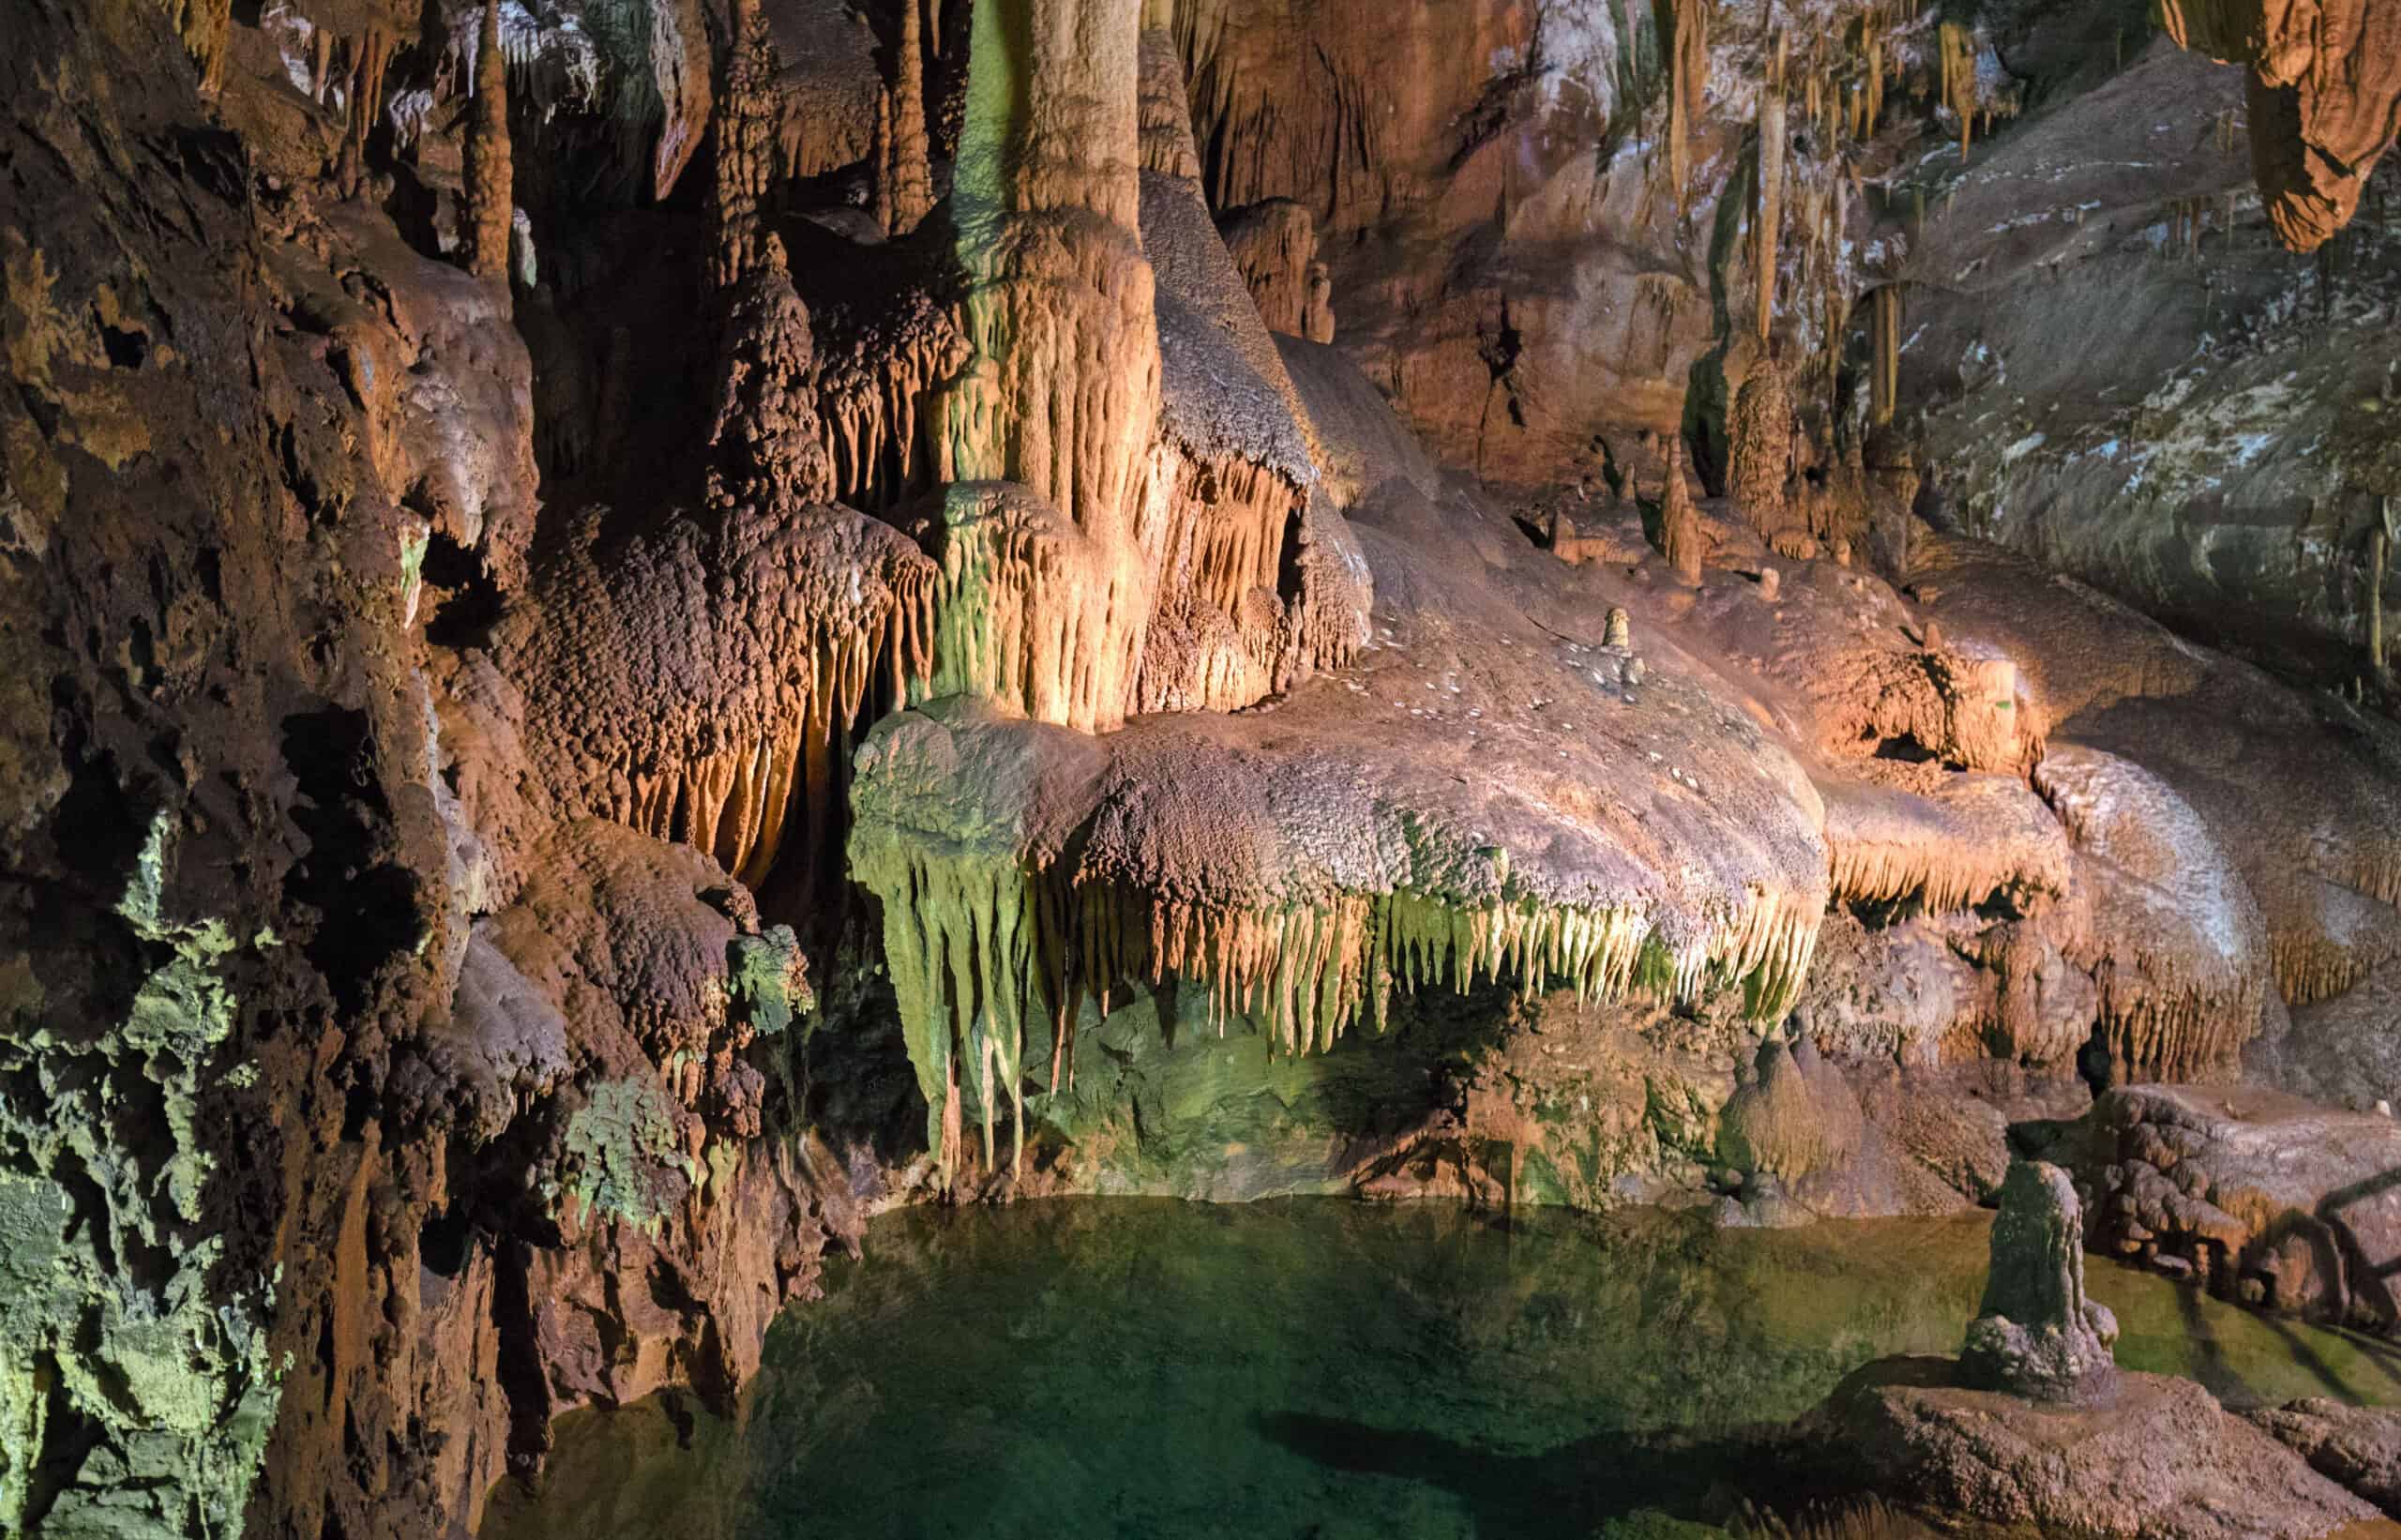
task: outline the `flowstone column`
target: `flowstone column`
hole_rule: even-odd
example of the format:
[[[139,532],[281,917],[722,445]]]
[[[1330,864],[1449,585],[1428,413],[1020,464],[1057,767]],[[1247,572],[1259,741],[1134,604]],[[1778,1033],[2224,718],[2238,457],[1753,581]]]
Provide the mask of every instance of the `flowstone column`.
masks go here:
[[[962,698],[869,741],[854,781],[851,870],[882,899],[887,956],[944,1186],[959,1176],[967,1125],[980,1125],[983,1171],[1021,1168],[1028,1022],[1042,1025],[1037,968],[1060,963],[1042,949],[1040,871],[1055,854],[1032,848],[1045,762],[1090,745],[1066,733],[995,737],[1016,760],[936,768],[958,746],[935,718],[976,720],[990,713],[1095,733],[1123,726],[1142,657],[1155,581],[1140,535],[1172,481],[1157,445],[1162,379],[1152,269],[1140,246],[1140,0],[982,0],[974,8],[968,93],[952,194],[970,362],[932,400],[932,444],[944,494],[930,539],[938,558],[933,679],[917,699]],[[1011,1128],[1005,1155],[995,1147],[995,1123],[1005,1112]]]
[[[943,516],[944,590],[933,694],[975,694],[1003,711],[1093,732],[1121,725],[1150,610],[1150,581],[1136,537],[1138,507],[1153,491],[1160,375],[1151,270],[1140,245],[1139,0],[985,0],[974,8],[968,99],[953,189],[959,258],[969,282],[963,312],[972,362],[935,403],[938,474],[952,486]],[[976,483],[1019,483],[1038,499],[997,498]]]

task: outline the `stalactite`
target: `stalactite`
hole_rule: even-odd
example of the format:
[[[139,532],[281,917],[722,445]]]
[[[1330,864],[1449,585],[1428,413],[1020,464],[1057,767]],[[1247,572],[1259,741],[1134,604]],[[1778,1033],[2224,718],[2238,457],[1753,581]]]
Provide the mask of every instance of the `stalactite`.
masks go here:
[[[964,369],[969,355],[956,312],[921,289],[898,295],[895,308],[864,329],[838,337],[821,353],[819,379],[820,412],[834,459],[839,497],[853,506],[879,510],[892,509],[929,486],[931,469],[925,455],[920,408],[929,392]]]
[[[2161,27],[2178,46],[2248,66],[2245,98],[2253,172],[2271,227],[2287,249],[2303,253],[2318,249],[2351,220],[2380,159],[2391,148],[2401,113],[2401,31],[2386,0],[2333,4],[2265,3],[2261,0],[2159,0],[2153,8]]]
[[[1971,148],[1973,124],[1978,109],[1975,42],[1971,28],[1963,23],[1945,21],[1939,26],[1940,98],[1957,118],[1962,166],[1968,163]]]
[[[1832,403],[1836,396],[1852,313],[1851,294],[1848,286],[1850,264],[1836,259],[1847,220],[1847,185],[1840,176],[1831,177],[1823,206],[1820,241],[1825,259],[1820,266],[1822,273],[1823,352],[1823,400]]]
[[[1873,293],[1873,318],[1875,356],[1872,393],[1874,421],[1880,425],[1892,423],[1896,410],[1902,317],[1899,291],[1895,284],[1887,283]]]
[[[2302,1006],[2338,996],[2363,983],[2375,969],[2372,960],[2355,948],[2332,943],[2313,935],[2283,930],[2271,940],[2272,969],[2280,996],[2288,1005]]]
[[[559,805],[704,850],[744,883],[759,885],[789,847],[826,852],[846,793],[851,734],[863,717],[899,705],[933,667],[935,565],[898,530],[828,503],[834,478],[816,414],[811,320],[790,281],[779,239],[765,234],[727,307],[702,504],[596,551],[598,517],[567,533],[537,571],[534,602],[511,613],[495,643],[512,676],[526,679],[530,729],[564,749],[545,769]]]
[[[893,190],[898,179],[894,158],[892,93],[887,88],[879,92],[871,141],[870,159],[876,170],[871,195],[870,215],[877,226],[888,235],[895,228]]]
[[[978,1095],[986,1170],[995,1170],[994,1125],[999,1094],[1006,1094],[1012,1110],[1012,1170],[1021,1169],[1023,1140],[1022,1081],[1027,1022],[1039,1003],[1034,992],[1050,955],[1038,922],[1035,883],[1014,865],[945,850],[934,842],[853,841],[852,874],[882,900],[886,957],[909,1054],[929,1110],[928,1134],[946,1189],[961,1170],[963,1154],[962,1074],[973,1076]]]
[[[1786,106],[1784,98],[1786,38],[1779,34],[1772,72],[1760,94],[1758,123],[1759,170],[1754,227],[1757,284],[1756,334],[1763,344],[1770,335],[1776,284],[1786,156]]]
[[[1138,672],[1144,630],[1126,617],[1129,607],[1147,620],[1151,596],[1139,562],[1092,541],[1057,511],[1015,483],[956,482],[946,491],[943,511],[935,670],[927,695],[971,694],[1010,713],[1090,732],[1110,730],[1123,721]]]
[[[732,14],[732,36],[726,53],[716,121],[711,211],[715,227],[714,279],[720,290],[731,290],[745,278],[758,255],[760,205],[765,196],[774,163],[776,128],[773,95],[777,68],[772,34],[757,0],[734,0]]]
[[[1833,787],[1824,793],[1831,893],[1835,899],[1855,904],[1885,904],[1910,898],[1931,913],[1961,913],[2001,896],[2028,915],[2068,892],[2073,881],[2071,850],[2055,818],[2015,775],[1948,778],[1933,795],[1919,797],[1858,783]],[[1847,747],[1854,755],[1864,747],[1855,741]]]
[[[224,48],[231,19],[231,0],[169,0],[165,8],[199,74],[198,88],[204,97],[214,97],[221,85]]]
[[[510,236],[513,223],[513,171],[507,117],[506,64],[501,41],[499,0],[486,0],[476,60],[475,88],[464,148],[464,173],[468,271],[485,279],[505,279],[508,270]]]
[[[1271,330],[1321,342],[1331,342],[1336,329],[1326,264],[1318,260],[1319,242],[1314,219],[1306,207],[1289,199],[1273,199],[1231,213],[1219,227],[1228,250],[1250,293],[1264,323]]]
[[[883,222],[887,234],[903,235],[914,230],[933,205],[923,86],[925,50],[918,0],[903,0],[895,54],[894,80],[888,97],[888,124],[880,118],[886,134],[886,158],[879,161],[878,197],[888,209]]]
[[[1004,1098],[1011,1109],[1014,1162],[1022,1158],[1023,1077],[1031,1024],[1051,1034],[1052,1090],[1073,1059],[1076,1022],[1087,999],[1107,1012],[1118,979],[1186,980],[1206,985],[1205,1017],[1220,1030],[1237,1014],[1258,1020],[1279,1049],[1293,1056],[1327,1050],[1362,1020],[1382,1031],[1392,993],[1446,987],[1466,994],[1481,980],[1515,980],[1527,994],[1563,986],[1587,1001],[1644,988],[1683,999],[1715,978],[1740,984],[1754,1019],[1779,1019],[1797,995],[1815,947],[1822,897],[1764,894],[1708,928],[1698,941],[1671,949],[1640,911],[1556,905],[1517,897],[1467,904],[1406,889],[1381,894],[1336,892],[1320,900],[1231,907],[1026,872],[1018,861],[877,834],[853,839],[853,872],[883,901],[886,949],[913,1062],[929,1106],[929,1136],[947,1179],[960,1170],[962,1118],[949,1109],[961,1066],[974,1076],[987,1169],[996,1170],[994,1125]]]
[[[2371,534],[2368,541],[2366,622],[2368,665],[2371,678],[2381,682],[2388,678],[2383,608],[2385,574],[2390,555],[2390,536],[2382,521]],[[2388,522],[2392,517],[2392,500],[2388,496],[2381,501],[2380,519]]]
[[[1690,175],[1689,143],[1700,109],[1708,73],[1708,46],[1706,33],[1706,0],[1672,0],[1673,33],[1670,69],[1669,151],[1669,176],[1678,211],[1685,207]]]
[[[390,38],[380,28],[370,26],[353,49],[347,123],[337,163],[336,183],[343,197],[356,197],[365,184],[368,142],[381,111],[385,79],[393,46]]]
[[[2232,1063],[2242,1044],[2258,1029],[2272,959],[2266,925],[2254,899],[2194,809],[2152,774],[2108,754],[2070,746],[2054,751],[2034,768],[2033,780],[2078,851],[2092,919],[2061,941],[2062,954],[2091,975],[2101,994],[2094,1041],[2107,1058],[2114,1081],[2201,1080]]]

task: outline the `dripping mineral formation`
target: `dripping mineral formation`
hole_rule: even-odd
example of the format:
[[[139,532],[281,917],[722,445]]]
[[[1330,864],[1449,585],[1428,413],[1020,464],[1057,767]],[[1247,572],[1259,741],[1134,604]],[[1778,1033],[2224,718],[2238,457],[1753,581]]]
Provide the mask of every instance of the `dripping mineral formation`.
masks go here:
[[[1930,1518],[2096,1532],[2317,1533],[2363,1517],[2382,1430],[2359,1409],[2313,1402],[2238,1420],[2192,1383],[2111,1370],[2082,1248],[2249,1307],[2391,1333],[2401,1257],[2401,748],[2388,602],[2401,535],[2401,242],[2391,195],[2401,56],[2391,3],[1388,0],[14,0],[0,61],[0,1532],[364,1539],[474,1532],[496,1483],[539,1479],[559,1416],[669,1392],[735,1408],[773,1321],[885,1208],[1034,1195],[1336,1196],[1597,1209],[1656,1203],[1728,1227],[1999,1209],[1993,1284],[1961,1361],[1861,1381],[1775,1447],[1843,1449],[1758,1496],[1783,1524],[1816,1487]],[[2083,1420],[2098,1465],[2167,1450],[2158,1507],[2056,1506],[2002,1481]]]

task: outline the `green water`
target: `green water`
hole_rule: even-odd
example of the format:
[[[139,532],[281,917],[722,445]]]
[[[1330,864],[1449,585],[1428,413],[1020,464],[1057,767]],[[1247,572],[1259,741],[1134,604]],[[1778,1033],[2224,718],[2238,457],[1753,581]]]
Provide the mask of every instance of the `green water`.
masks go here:
[[[538,1489],[504,1482],[483,1528],[487,1540],[1004,1536],[1469,1537],[1710,1534],[1659,1517],[1711,1511],[1712,1489],[1742,1474],[1741,1429],[1800,1415],[1855,1366],[1886,1353],[1954,1351],[1982,1289],[1987,1218],[1830,1223],[1787,1232],[1717,1231],[1678,1215],[1588,1217],[1546,1211],[1510,1222],[1438,1204],[1381,1207],[1314,1199],[1236,1206],[1087,1200],[888,1215],[869,1229],[865,1261],[831,1266],[826,1299],[788,1312],[733,1418],[714,1418],[684,1397],[567,1418]],[[2233,1405],[2326,1394],[2365,1401],[2401,1400],[2401,1362],[2391,1346],[2246,1314],[2154,1277],[2095,1262],[2090,1287],[2120,1315],[2122,1364],[2199,1378]]]

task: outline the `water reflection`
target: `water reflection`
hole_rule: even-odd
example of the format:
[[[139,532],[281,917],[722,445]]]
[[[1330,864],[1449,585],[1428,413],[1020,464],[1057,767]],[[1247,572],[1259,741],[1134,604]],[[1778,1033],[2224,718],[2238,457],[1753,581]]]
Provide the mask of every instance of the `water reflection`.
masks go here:
[[[1386,1208],[1323,1200],[1219,1207],[1141,1200],[1072,1200],[1006,1209],[899,1213],[874,1225],[863,1264],[836,1264],[825,1301],[793,1310],[775,1330],[762,1372],[730,1419],[668,1397],[619,1413],[567,1418],[539,1491],[504,1485],[483,1531],[495,1540],[673,1537],[1191,1535],[1484,1537],[1699,1532],[1663,1515],[1699,1512],[1714,1485],[1741,1475],[1743,1429],[1798,1416],[1856,1365],[1887,1353],[1953,1351],[1982,1291],[1987,1218],[1828,1224],[1785,1232],[1718,1232],[1684,1216],[1533,1215],[1512,1223],[1439,1204]],[[2357,1400],[2401,1399],[2401,1365],[2390,1345],[2252,1316],[2152,1276],[2095,1263],[2088,1281],[2122,1321],[2121,1361],[2134,1368],[2192,1375],[2239,1405],[2321,1393]]]

